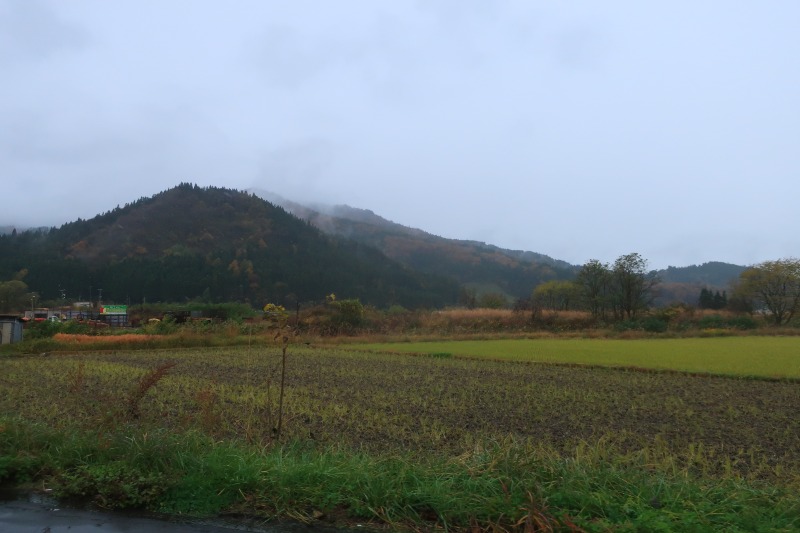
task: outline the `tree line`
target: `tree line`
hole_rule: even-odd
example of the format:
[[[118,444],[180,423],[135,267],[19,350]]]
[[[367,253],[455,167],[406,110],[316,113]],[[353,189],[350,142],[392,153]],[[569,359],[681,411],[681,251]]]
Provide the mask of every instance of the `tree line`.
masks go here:
[[[581,267],[573,281],[552,281],[541,284],[534,289],[529,303],[534,312],[538,309],[550,309],[561,310],[580,309],[589,311],[596,320],[604,321],[611,320],[635,319],[650,307],[658,280],[657,276],[647,270],[647,260],[637,253],[630,253],[619,257],[612,265],[595,259],[590,260]]]
[[[720,292],[719,290],[713,291],[705,287],[701,289],[698,301],[698,308],[705,309],[720,310],[727,307],[728,303],[727,291]]]
[[[635,320],[651,307],[660,280],[647,266],[647,260],[636,252],[621,256],[611,264],[592,259],[582,265],[575,278],[567,281],[556,280],[543,283],[535,287],[529,301],[517,303],[517,307],[527,307],[535,312],[542,309],[561,310],[588,310],[596,321]],[[715,310],[728,309],[735,312],[764,315],[776,326],[789,324],[800,310],[800,259],[786,258],[762,262],[746,269],[733,284],[730,298],[727,291],[712,291],[707,288],[701,288],[696,307]]]

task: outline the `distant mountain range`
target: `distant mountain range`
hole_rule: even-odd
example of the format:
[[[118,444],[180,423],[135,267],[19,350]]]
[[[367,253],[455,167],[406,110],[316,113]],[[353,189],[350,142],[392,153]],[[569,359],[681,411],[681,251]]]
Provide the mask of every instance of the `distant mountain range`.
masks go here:
[[[685,267],[671,267],[655,272],[661,282],[658,286],[656,297],[654,303],[659,306],[679,302],[697,306],[700,292],[703,289],[722,292],[726,291],[731,285],[747,267],[721,262],[709,262],[699,265],[693,265]]]
[[[502,293],[511,298],[524,298],[530,295],[532,288],[542,282],[554,279],[571,279],[581,267],[534,252],[505,249],[477,241],[449,239],[433,235],[417,228],[411,228],[386,220],[370,210],[354,208],[346,205],[301,204],[260,189],[250,189],[249,192],[280,206],[328,234],[347,238],[377,248],[389,257],[407,266],[424,272],[445,274],[457,280],[464,286],[476,288],[478,292],[489,291]],[[682,302],[695,305],[701,288],[724,291],[732,280],[736,279],[746,267],[720,262],[711,262],[687,267],[671,267],[653,272],[662,280],[656,303],[663,304]]]
[[[442,238],[416,228],[407,227],[387,220],[369,210],[342,205],[333,206],[318,204],[305,205],[291,201],[269,192],[251,188],[249,192],[277,205],[330,235],[348,239],[378,249],[388,257],[408,267],[425,273],[446,275],[478,293],[493,292],[502,294],[511,299],[528,297],[535,286],[545,281],[571,279],[577,270],[574,265],[534,252],[503,249],[483,242]]]
[[[733,280],[737,279],[739,276],[747,267],[723,262],[708,262],[701,265],[694,265],[683,267],[675,267],[671,266],[666,269],[656,272],[663,283],[690,283],[703,285],[709,287],[725,287]]]
[[[213,301],[244,300],[256,304],[268,301],[280,303],[320,300],[331,292],[379,306],[434,307],[456,304],[464,294],[498,293],[510,300],[528,297],[539,282],[572,279],[580,267],[531,251],[510,250],[477,241],[448,239],[389,221],[371,211],[343,205],[304,205],[261,190],[242,191],[182,184],[177,187],[86,220],[78,220],[56,228],[13,232],[13,226],[0,228],[0,281],[27,269],[24,281],[44,298],[55,298],[64,290],[73,299],[89,299],[89,290],[102,289],[107,301],[182,301],[195,298]],[[694,304],[701,288],[724,290],[746,267],[717,262],[670,268],[656,272],[662,281],[658,303],[681,301]]]

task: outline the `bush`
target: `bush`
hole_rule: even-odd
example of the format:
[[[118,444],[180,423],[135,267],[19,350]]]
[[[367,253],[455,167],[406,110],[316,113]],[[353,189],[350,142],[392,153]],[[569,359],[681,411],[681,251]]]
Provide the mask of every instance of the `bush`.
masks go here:
[[[59,333],[74,334],[88,334],[92,333],[92,327],[88,324],[74,320],[70,320],[62,324]]]
[[[395,305],[390,306],[386,313],[387,315],[392,316],[403,315],[409,312],[406,308],[400,305],[395,304]]]
[[[174,316],[166,315],[163,319],[155,322],[150,323],[142,329],[145,333],[159,335],[166,335],[174,333],[178,331],[179,327]]]
[[[736,329],[743,330],[755,329],[759,326],[756,320],[749,316],[742,315],[730,318],[728,322],[730,326]]]
[[[614,324],[614,330],[621,332],[641,329],[641,326],[638,320],[623,320]]]
[[[641,326],[644,331],[656,333],[661,333],[666,332],[668,328],[668,324],[665,320],[654,317],[648,317],[641,321]]]
[[[31,323],[26,327],[23,335],[25,340],[32,340],[50,338],[61,331],[61,323],[48,320]]]
[[[336,322],[340,325],[352,328],[355,328],[361,325],[364,315],[364,307],[358,299],[350,299],[346,300],[338,300],[335,304],[338,309],[338,315],[336,318]]]
[[[749,316],[743,315],[730,317],[726,317],[717,314],[704,317],[698,322],[698,327],[703,330],[726,329],[732,329],[747,330],[757,328],[758,324],[756,320]]]
[[[723,317],[717,314],[711,315],[702,317],[699,322],[698,327],[703,330],[708,329],[720,329],[728,327],[728,325]]]

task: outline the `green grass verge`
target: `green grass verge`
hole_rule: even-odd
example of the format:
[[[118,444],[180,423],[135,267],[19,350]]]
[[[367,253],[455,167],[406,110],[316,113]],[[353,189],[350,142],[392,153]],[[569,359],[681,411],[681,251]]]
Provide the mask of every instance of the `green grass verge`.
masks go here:
[[[438,528],[464,530],[476,527],[532,531],[796,531],[800,526],[800,498],[796,490],[735,479],[698,479],[688,470],[655,468],[651,456],[639,454],[617,455],[602,445],[581,447],[567,460],[541,447],[533,447],[510,439],[478,445],[470,452],[454,458],[401,455],[375,456],[333,448],[318,449],[304,443],[263,449],[245,448],[207,438],[197,433],[143,432],[127,427],[113,433],[55,431],[47,426],[0,417],[0,484],[43,483],[55,489],[56,495],[90,500],[107,507],[144,509],[202,516],[229,510],[268,517],[287,516],[308,520],[325,516],[421,529]]]
[[[380,343],[349,345],[354,349],[407,353],[439,354],[448,353],[459,356],[516,361],[528,361],[644,368],[730,375],[787,378],[800,378],[800,337],[775,337],[753,336],[746,337],[614,340],[610,339],[525,339]]]

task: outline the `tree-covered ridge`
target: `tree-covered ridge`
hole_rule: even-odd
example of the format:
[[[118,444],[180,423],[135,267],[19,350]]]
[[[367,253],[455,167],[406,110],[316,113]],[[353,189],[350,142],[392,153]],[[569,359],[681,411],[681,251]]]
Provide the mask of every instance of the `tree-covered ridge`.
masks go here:
[[[228,189],[182,184],[174,188],[115,209],[88,220],[78,220],[50,230],[0,236],[0,278],[10,279],[13,274],[27,268],[26,283],[45,298],[56,298],[64,290],[70,299],[95,299],[88,291],[102,288],[105,301],[181,301],[197,298],[213,301],[298,301],[318,300],[332,292],[380,306],[398,304],[410,307],[435,307],[455,302],[458,284],[442,277],[423,275],[402,266],[369,247],[323,235],[320,231],[282,209],[252,195]]]
[[[76,259],[94,264],[104,264],[132,258],[160,258],[173,255],[188,255],[207,254],[220,247],[219,239],[225,240],[223,247],[243,248],[252,245],[265,246],[267,240],[286,238],[285,235],[313,231],[283,210],[257,198],[238,192],[215,187],[203,188],[189,184],[182,184],[177,187],[102,214],[90,220],[79,220],[66,224],[51,235],[64,259]],[[272,225],[283,231],[273,235]]]
[[[724,292],[737,280],[746,267],[723,262],[709,262],[701,264],[682,267],[671,266],[655,273],[661,281],[654,302],[658,307],[680,302],[685,304],[713,309],[718,303],[710,303],[704,299],[701,303],[699,297],[702,290],[712,291],[712,298],[716,292]]]
[[[664,282],[703,284],[707,286],[721,288],[727,287],[734,280],[736,280],[747,267],[723,262],[708,262],[700,265],[692,265],[684,267],[676,267],[672,266],[657,272],[658,277]]]
[[[565,262],[536,252],[504,249],[484,242],[444,238],[416,228],[407,227],[384,218],[367,209],[359,209],[344,205],[301,204],[262,190],[252,189],[253,193],[284,208],[328,234],[342,237],[375,247],[391,258],[411,268],[425,272],[443,274],[457,280],[470,291],[495,291],[515,298],[527,298],[532,288],[547,283],[573,279],[580,268]],[[706,288],[723,291],[744,271],[746,267],[728,263],[713,261],[702,264],[683,267],[671,266],[653,273],[661,282],[653,297],[656,305],[669,305],[675,303],[697,305],[700,289]]]
[[[511,297],[518,298],[526,297],[532,288],[546,281],[571,279],[577,269],[569,264],[538,253],[504,249],[481,242],[443,238],[418,229],[404,226],[385,219],[368,210],[341,205],[333,206],[306,206],[263,191],[253,191],[263,197],[278,203],[294,214],[328,234],[341,237],[376,248],[392,259],[421,272],[446,275],[467,286],[493,287]]]

